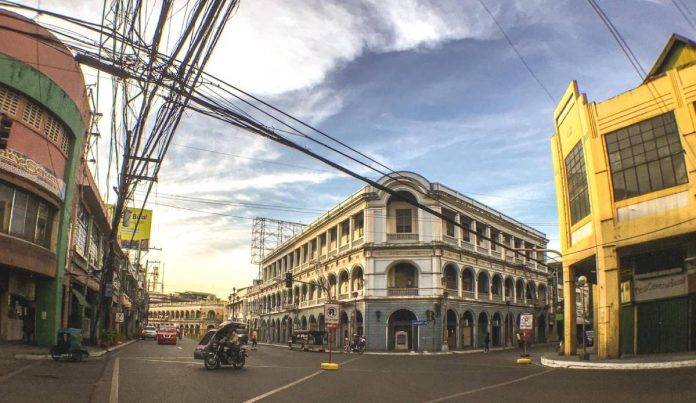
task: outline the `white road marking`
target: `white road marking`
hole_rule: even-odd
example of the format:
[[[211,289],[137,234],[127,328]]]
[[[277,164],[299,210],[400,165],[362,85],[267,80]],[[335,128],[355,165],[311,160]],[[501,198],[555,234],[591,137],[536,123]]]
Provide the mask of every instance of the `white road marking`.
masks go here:
[[[110,403],[118,403],[119,373],[119,362],[120,358],[116,358],[114,364],[112,376],[112,381],[110,395]]]
[[[184,348],[181,347],[177,347],[177,349],[181,350]]]
[[[426,401],[426,403],[432,403],[444,401],[463,396],[475,393],[516,383],[539,376],[555,370],[556,369],[550,369],[548,370],[530,375],[516,379],[500,383],[462,392],[443,397],[437,399]]]
[[[2,376],[0,376],[0,383],[4,382],[8,380],[14,376],[19,374],[23,372],[40,364],[41,362],[42,361],[37,361],[37,362],[30,364],[18,369],[6,374]]]
[[[253,403],[261,400],[276,393],[294,386],[305,381],[322,373],[326,371],[320,370],[309,375],[290,383],[280,387],[248,400],[243,403]],[[339,365],[343,365],[356,360],[360,357],[358,357],[345,361]]]

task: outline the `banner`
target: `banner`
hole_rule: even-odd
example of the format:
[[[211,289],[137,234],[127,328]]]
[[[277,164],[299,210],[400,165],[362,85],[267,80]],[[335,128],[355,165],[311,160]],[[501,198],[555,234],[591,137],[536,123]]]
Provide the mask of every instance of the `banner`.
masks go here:
[[[126,207],[124,210],[124,216],[120,221],[118,232],[122,240],[128,243],[128,246],[123,245],[124,247],[133,246],[130,242],[135,241],[149,240],[150,236],[152,217],[152,212],[151,210]],[[113,216],[114,205],[108,205],[108,209],[111,216]]]
[[[634,296],[636,301],[643,301],[648,300],[668,298],[687,294],[687,278],[685,274],[654,278],[646,280],[636,279],[634,287]]]
[[[0,152],[0,168],[26,179],[45,189],[56,196],[62,201],[65,197],[65,182],[56,176],[55,172],[17,151],[12,149],[2,149]]]

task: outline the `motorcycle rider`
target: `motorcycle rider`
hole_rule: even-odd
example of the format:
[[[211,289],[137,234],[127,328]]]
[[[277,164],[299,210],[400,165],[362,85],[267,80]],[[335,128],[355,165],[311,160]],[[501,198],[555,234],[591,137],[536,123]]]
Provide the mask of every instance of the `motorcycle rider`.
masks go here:
[[[228,335],[224,340],[225,345],[230,349],[231,354],[230,359],[235,360],[240,352],[241,344],[239,337],[236,331],[236,329],[232,329]]]

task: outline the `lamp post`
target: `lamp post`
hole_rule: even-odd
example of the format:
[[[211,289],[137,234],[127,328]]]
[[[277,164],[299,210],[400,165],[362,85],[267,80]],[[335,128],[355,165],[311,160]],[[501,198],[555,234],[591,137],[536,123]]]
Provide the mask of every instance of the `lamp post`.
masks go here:
[[[448,343],[447,324],[447,305],[448,293],[445,289],[443,292],[443,296],[442,315],[441,315],[443,326],[443,334],[442,351],[446,353],[449,349]]]
[[[583,288],[581,293],[582,299],[582,342],[583,352],[579,360],[589,360],[589,355],[586,350],[586,338],[585,334],[586,330],[585,331],[587,312],[586,313],[585,294],[585,290],[587,283],[587,277],[583,275],[577,279],[577,284]]]
[[[234,320],[236,320],[236,297],[237,299],[236,287],[233,287],[233,291],[231,295],[230,296],[231,303],[232,305],[232,315],[231,319]]]

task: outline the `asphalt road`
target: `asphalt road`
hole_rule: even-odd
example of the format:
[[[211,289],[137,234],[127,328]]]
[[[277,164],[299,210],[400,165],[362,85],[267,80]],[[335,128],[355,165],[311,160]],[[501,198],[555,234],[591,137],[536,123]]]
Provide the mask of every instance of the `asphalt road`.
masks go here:
[[[602,402],[696,402],[696,368],[647,371],[614,371],[550,369],[535,365],[516,365],[517,352],[508,351],[454,355],[407,356],[359,355],[334,354],[334,360],[343,364],[338,371],[320,371],[320,364],[327,361],[327,354],[294,351],[272,346],[260,346],[258,351],[251,352],[246,366],[241,370],[225,367],[212,371],[206,370],[201,362],[191,359],[195,341],[185,340],[176,346],[161,346],[151,341],[140,341],[106,356],[77,363],[68,362],[38,361],[30,365],[22,372],[0,382],[0,402],[232,402],[258,401],[271,402],[425,402],[430,401],[493,402],[504,401],[527,402],[583,401]]]

